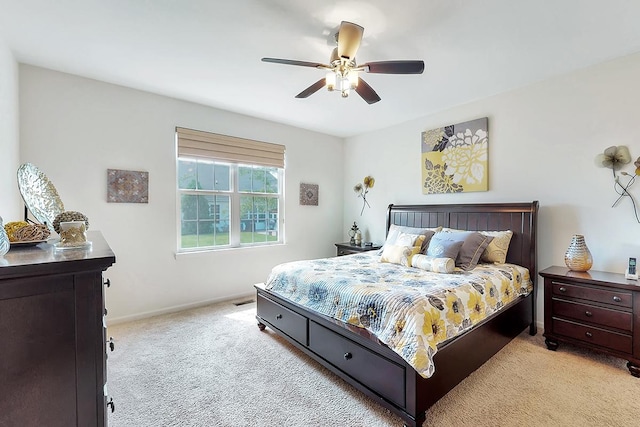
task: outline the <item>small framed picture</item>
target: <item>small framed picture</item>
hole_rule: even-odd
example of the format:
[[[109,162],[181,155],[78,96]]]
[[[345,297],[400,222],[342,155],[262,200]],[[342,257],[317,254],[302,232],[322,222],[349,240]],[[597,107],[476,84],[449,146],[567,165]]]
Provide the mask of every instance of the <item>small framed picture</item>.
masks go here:
[[[309,205],[318,206],[318,200],[319,186],[316,184],[310,184],[300,183],[300,205]]]

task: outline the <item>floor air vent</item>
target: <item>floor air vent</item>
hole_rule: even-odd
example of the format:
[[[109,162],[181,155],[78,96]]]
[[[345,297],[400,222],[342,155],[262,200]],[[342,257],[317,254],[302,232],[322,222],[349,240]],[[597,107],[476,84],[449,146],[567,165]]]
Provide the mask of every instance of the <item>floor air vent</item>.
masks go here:
[[[236,306],[239,306],[252,303],[256,301],[252,299],[248,299],[250,300],[239,301],[241,302],[236,302],[232,303]]]

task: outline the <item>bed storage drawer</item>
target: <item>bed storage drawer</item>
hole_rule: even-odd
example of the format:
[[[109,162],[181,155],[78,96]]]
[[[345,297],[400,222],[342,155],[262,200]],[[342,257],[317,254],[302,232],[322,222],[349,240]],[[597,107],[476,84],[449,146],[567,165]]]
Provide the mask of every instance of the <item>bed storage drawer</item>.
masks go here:
[[[308,319],[292,311],[278,303],[258,294],[257,299],[257,315],[273,326],[302,344],[307,346],[307,329]]]
[[[383,397],[401,407],[405,407],[405,373],[403,367],[332,331],[310,320],[309,325],[309,348],[317,354],[338,368],[364,385],[378,393]]]

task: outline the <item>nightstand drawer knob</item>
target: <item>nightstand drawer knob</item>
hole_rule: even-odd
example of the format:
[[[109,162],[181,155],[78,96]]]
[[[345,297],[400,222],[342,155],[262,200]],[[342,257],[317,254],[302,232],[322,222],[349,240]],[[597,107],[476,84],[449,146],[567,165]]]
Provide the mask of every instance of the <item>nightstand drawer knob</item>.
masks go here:
[[[348,352],[344,354],[344,358],[345,360],[349,360],[353,357],[351,353],[349,352]]]
[[[623,300],[618,296],[614,296],[613,299],[613,301],[617,302],[621,302]]]
[[[564,287],[560,287],[559,290],[561,292],[565,292],[568,290]]]
[[[279,315],[276,315],[276,319],[282,319],[282,315],[281,314],[277,314]]]
[[[588,317],[592,317],[593,313],[592,315],[592,312],[588,311],[585,311],[585,315]]]
[[[591,332],[587,331],[586,333],[585,331],[585,336],[589,338],[592,338],[593,336],[593,334]]]

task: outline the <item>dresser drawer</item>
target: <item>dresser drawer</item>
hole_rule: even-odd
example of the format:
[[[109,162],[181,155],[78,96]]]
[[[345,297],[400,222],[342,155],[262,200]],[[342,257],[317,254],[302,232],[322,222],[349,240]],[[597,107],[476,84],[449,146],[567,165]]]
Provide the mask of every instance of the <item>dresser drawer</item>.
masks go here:
[[[632,336],[621,334],[577,323],[556,318],[553,318],[553,333],[576,339],[588,343],[625,353],[632,353]]]
[[[628,312],[610,309],[569,301],[559,300],[554,298],[552,303],[554,315],[560,317],[567,317],[581,321],[584,321],[599,325],[618,329],[631,332],[633,319],[632,313]]]
[[[601,289],[568,284],[557,281],[553,281],[553,294],[568,297],[584,299],[618,306],[630,308],[632,307],[632,293],[623,291]]]
[[[258,294],[257,299],[257,314],[266,321],[287,335],[291,337],[303,345],[307,345],[307,331],[308,319],[275,302]]]
[[[386,399],[402,407],[405,407],[405,374],[404,367],[393,362],[349,340],[310,320],[309,325],[309,348],[336,367],[364,385],[376,391]]]

